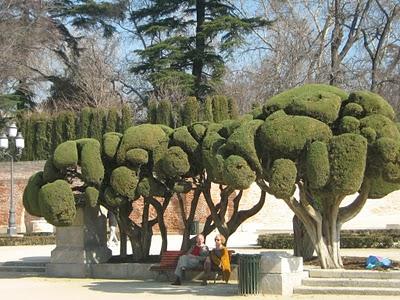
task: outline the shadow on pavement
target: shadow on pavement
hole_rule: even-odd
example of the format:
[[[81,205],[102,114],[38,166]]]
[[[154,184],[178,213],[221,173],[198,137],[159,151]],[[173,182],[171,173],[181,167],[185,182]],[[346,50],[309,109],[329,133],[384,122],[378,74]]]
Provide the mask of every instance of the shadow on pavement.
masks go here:
[[[144,293],[158,295],[182,295],[187,294],[207,296],[226,296],[226,297],[238,295],[238,288],[237,284],[233,283],[226,284],[222,283],[210,283],[206,286],[201,286],[199,282],[188,282],[180,286],[173,286],[169,283],[152,281],[101,281],[97,282],[93,282],[85,287],[95,291],[99,291],[107,293],[123,293],[140,294]]]

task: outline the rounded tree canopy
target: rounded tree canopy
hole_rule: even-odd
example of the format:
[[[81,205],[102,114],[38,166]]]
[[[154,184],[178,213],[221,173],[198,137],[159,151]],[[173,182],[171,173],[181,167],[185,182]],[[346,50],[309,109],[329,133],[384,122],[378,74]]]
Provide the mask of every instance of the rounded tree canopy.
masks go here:
[[[41,212],[44,218],[51,224],[58,226],[67,226],[72,225],[75,218],[76,212],[74,197],[70,185],[66,181],[62,180],[57,180],[53,182],[46,184],[42,186],[39,192],[39,203]]]

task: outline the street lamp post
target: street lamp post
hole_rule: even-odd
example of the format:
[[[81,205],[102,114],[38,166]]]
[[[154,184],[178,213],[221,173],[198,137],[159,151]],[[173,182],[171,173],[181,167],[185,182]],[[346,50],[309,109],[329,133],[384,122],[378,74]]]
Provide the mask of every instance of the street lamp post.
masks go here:
[[[13,167],[14,159],[14,154],[17,158],[21,153],[24,146],[24,140],[20,131],[19,133],[17,128],[14,122],[8,128],[7,135],[3,134],[0,137],[0,148],[4,154],[10,157],[10,204],[8,225],[7,232],[9,236],[17,236],[17,231],[15,213],[14,190],[14,165]]]

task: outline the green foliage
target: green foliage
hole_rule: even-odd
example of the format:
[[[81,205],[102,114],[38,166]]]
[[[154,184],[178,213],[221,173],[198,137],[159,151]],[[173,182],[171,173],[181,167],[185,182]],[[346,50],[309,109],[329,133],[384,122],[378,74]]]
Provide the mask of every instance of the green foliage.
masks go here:
[[[53,159],[53,163],[56,168],[60,170],[62,170],[71,167],[71,168],[76,166],[78,162],[78,153],[77,146],[75,141],[67,141],[63,143],[59,145],[58,145],[54,152]]]
[[[138,183],[138,179],[135,172],[125,166],[121,166],[113,170],[110,180],[110,184],[113,189],[117,194],[129,198],[134,198],[136,188]]]
[[[40,160],[44,160],[48,158],[50,149],[49,148],[49,142],[47,132],[47,121],[46,116],[41,116],[36,120],[35,125],[35,159]]]
[[[270,155],[274,158],[290,158],[288,159],[296,160],[307,144],[314,141],[328,142],[332,135],[330,128],[324,123],[312,118],[304,116],[290,116],[278,111],[267,118],[263,125],[259,128],[257,143],[260,147],[260,149],[264,155]]]
[[[166,2],[153,0],[134,11],[129,17],[134,20],[138,31],[147,38],[155,42],[142,50],[136,51],[140,58],[140,63],[131,68],[134,73],[145,75],[155,87],[165,86],[166,83],[172,82],[185,92],[191,92],[202,99],[213,90],[213,85],[219,82],[223,76],[224,66],[223,57],[230,54],[233,49],[243,43],[244,35],[251,33],[254,28],[268,25],[268,22],[259,18],[241,18],[236,8],[227,1],[218,0],[204,1],[172,1]],[[177,12],[184,12],[185,18],[176,17]],[[217,43],[220,47],[213,47]]]
[[[395,123],[388,118],[382,115],[380,115],[374,114],[376,115],[371,115],[364,118],[360,120],[360,124],[361,128],[368,127],[372,128],[376,133],[376,138],[387,137],[395,139],[400,139],[400,133]]]
[[[264,235],[259,235],[257,239],[257,244],[262,247],[260,248],[273,249],[293,249],[294,247],[294,241],[293,234],[266,234]]]
[[[104,200],[106,203],[108,205],[112,207],[118,207],[124,203],[125,199],[121,197],[115,194],[115,193],[111,187],[106,187],[105,191],[104,192]]]
[[[188,98],[187,98],[183,105],[182,112],[181,110],[182,120],[182,124],[188,126],[195,122],[199,121],[200,106],[199,103],[195,97],[190,97]]]
[[[122,107],[121,114],[121,127],[120,129],[123,134],[125,131],[126,130],[133,125],[133,113],[131,108],[129,105],[125,105]]]
[[[358,118],[359,118],[363,117],[364,113],[364,110],[362,106],[356,103],[352,102],[351,102],[347,104],[346,104],[343,110],[343,115],[346,116],[352,116]]]
[[[333,137],[329,145],[330,177],[329,184],[331,192],[340,195],[350,195],[357,192],[361,186],[364,178],[364,173],[366,165],[367,151],[367,142],[365,138],[359,135],[350,133]]]
[[[206,169],[208,177],[214,182],[219,183],[223,183],[224,159],[219,153],[219,149],[224,145],[226,140],[222,137],[216,132],[209,132],[205,137],[202,144],[202,153],[204,168]]]
[[[376,140],[377,135],[375,130],[370,127],[365,127],[361,129],[361,135],[365,137],[370,145],[372,143]]]
[[[217,95],[212,97],[212,107],[213,121],[217,123],[219,123],[230,118],[229,114],[229,110],[228,101],[227,97],[221,95]]]
[[[99,141],[103,140],[102,139],[106,117],[105,113],[103,109],[98,108],[92,110],[92,117],[89,130],[90,137],[95,139]]]
[[[53,162],[53,158],[51,155],[46,161],[43,172],[43,182],[46,183],[52,182],[58,179],[61,179],[62,177],[62,176],[59,170],[54,166]]]
[[[189,132],[186,126],[182,126],[184,127],[180,127],[175,130],[172,137],[173,141],[174,144],[180,147],[186,152],[192,154],[198,149],[199,143],[192,136]]]
[[[144,177],[139,183],[137,187],[137,194],[146,197],[162,197],[166,194],[166,190],[165,186],[153,177]]]
[[[213,98],[211,97],[207,97],[204,104],[204,120],[206,121],[213,122]]]
[[[65,116],[63,114],[59,113],[53,119],[53,147],[54,149],[63,142],[65,141],[64,138],[64,122],[65,122],[64,118]]]
[[[390,120],[394,120],[395,114],[393,109],[387,101],[377,94],[367,91],[359,91],[350,94],[348,101],[359,104],[363,109],[365,116],[376,114],[382,115],[390,119]]]
[[[172,110],[172,105],[170,101],[168,100],[163,100],[159,102],[157,109],[156,118],[156,123],[158,124],[162,124],[171,127],[173,127]]]
[[[66,181],[62,180],[57,180],[53,182],[46,184],[42,186],[39,192],[39,203],[41,212],[47,222],[56,226],[68,226],[72,224],[75,218],[76,212],[74,197],[70,185]]]
[[[153,163],[160,159],[162,155],[166,150],[169,142],[168,137],[160,126],[151,124],[145,124],[137,126],[131,127],[126,130],[122,138],[120,146],[117,153],[117,162],[121,164],[125,161],[126,157],[126,152],[132,149],[137,148],[141,148],[148,151],[153,153]]]
[[[39,204],[39,191],[44,182],[43,179],[43,173],[44,172],[40,171],[31,176],[28,181],[27,185],[24,190],[23,195],[23,204],[26,210],[29,214],[35,216],[40,217],[42,216]]]
[[[149,156],[147,151],[143,149],[137,148],[127,151],[126,156],[126,160],[130,163],[135,166],[139,166],[145,164],[147,164],[149,160]]]
[[[35,141],[34,143],[35,135],[35,129],[33,125],[33,119],[28,115],[24,115],[22,121],[23,126],[22,127],[21,131],[25,141],[25,147],[23,150],[22,155],[22,159],[25,160],[34,160],[34,149]]]
[[[360,126],[360,122],[357,118],[350,116],[344,116],[341,120],[340,118],[339,128],[339,132],[342,133],[352,133],[359,134],[360,132],[359,128]]]
[[[229,97],[228,100],[228,110],[230,118],[231,119],[235,119],[239,118],[239,110],[237,102],[235,98]]]
[[[75,113],[68,111],[70,112],[65,112],[64,116],[65,128],[65,140],[74,140],[76,137],[76,127],[75,129],[76,120]]]
[[[116,132],[118,129],[118,118],[119,118],[117,109],[115,108],[110,108],[112,109],[108,110],[107,120],[105,130],[105,132]]]
[[[90,207],[94,207],[97,205],[99,196],[99,192],[96,188],[88,186],[85,190],[85,200],[86,206]]]
[[[90,136],[89,132],[92,116],[92,109],[88,107],[86,107],[82,109],[80,113],[79,124],[80,122],[79,131],[79,137],[82,138],[86,138]]]
[[[294,88],[279,94],[269,99],[263,108],[266,117],[279,110],[284,110],[287,114],[309,116],[327,124],[333,123],[338,117],[342,101],[347,99],[348,94],[342,90],[333,86],[318,84],[309,84]]]
[[[295,190],[295,185],[297,173],[297,169],[295,163],[288,159],[279,159],[274,161],[271,170],[270,183],[270,187],[273,194],[275,196],[278,198],[286,199],[292,196]]]
[[[251,184],[255,181],[256,177],[255,173],[241,156],[231,155],[225,160],[224,167],[224,180],[227,184],[233,188],[241,190],[249,188]]]
[[[330,169],[328,153],[327,145],[322,142],[316,141],[310,145],[306,155],[306,174],[310,188],[315,189],[319,189],[323,187],[327,184],[329,177],[330,173]]]
[[[192,136],[195,138],[197,142],[201,142],[204,136],[205,136],[206,130],[207,129],[205,125],[198,123],[194,123],[196,124],[192,124],[188,129]]]
[[[152,124],[156,124],[157,122],[157,101],[154,99],[150,99],[148,103],[147,114],[147,122]]]
[[[93,185],[97,187],[100,186],[104,177],[104,168],[101,157],[101,147],[99,141],[92,139],[81,139],[76,141],[80,154],[80,159],[79,163],[81,167],[82,177],[85,183]]]
[[[118,148],[120,142],[122,137],[122,134],[115,132],[110,132],[103,135],[103,142],[102,144],[103,148],[103,152],[106,156],[108,159],[112,160],[115,158]]]
[[[173,146],[167,150],[164,155],[159,164],[157,168],[163,175],[169,178],[173,178],[181,176],[186,174],[190,170],[190,166],[187,154],[179,147]]]
[[[256,144],[256,133],[259,128],[264,122],[260,120],[254,120],[247,122],[243,123],[228,139],[226,143],[226,151],[233,154],[234,153],[242,156],[257,173],[261,173],[262,169],[259,159],[257,155]]]

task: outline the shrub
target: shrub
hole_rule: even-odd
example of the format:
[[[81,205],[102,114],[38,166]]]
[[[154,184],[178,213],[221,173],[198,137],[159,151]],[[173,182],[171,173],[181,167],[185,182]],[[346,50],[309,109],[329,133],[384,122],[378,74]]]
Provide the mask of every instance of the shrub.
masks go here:
[[[74,197],[70,185],[66,181],[62,180],[56,180],[55,182],[49,183],[42,186],[39,192],[39,203],[41,212],[44,218],[51,224],[58,226],[67,226],[72,225],[75,218],[76,212]]]

